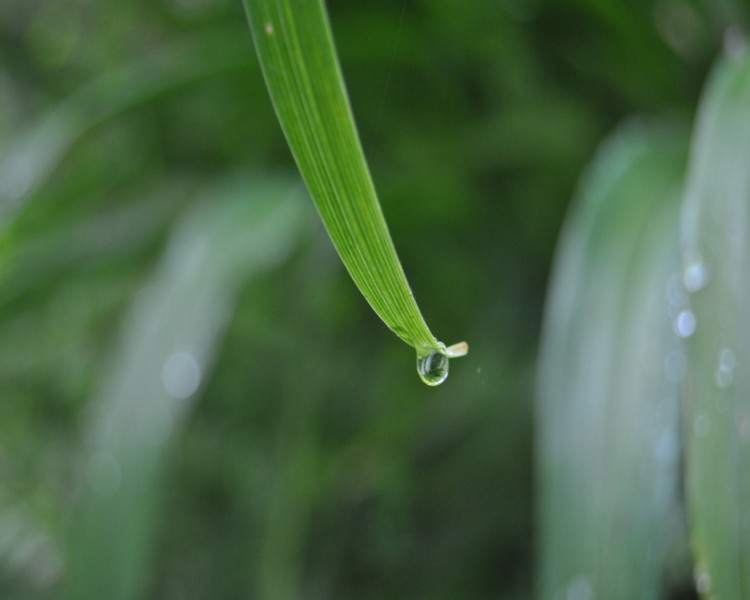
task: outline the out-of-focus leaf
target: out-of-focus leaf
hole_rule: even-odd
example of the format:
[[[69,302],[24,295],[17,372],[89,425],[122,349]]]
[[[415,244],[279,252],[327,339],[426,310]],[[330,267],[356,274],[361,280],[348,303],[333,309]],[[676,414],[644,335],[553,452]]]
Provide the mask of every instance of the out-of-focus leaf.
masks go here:
[[[750,594],[750,376],[750,322],[747,313],[750,302],[750,116],[750,58],[746,54],[722,59],[715,69],[702,101],[692,148],[682,219],[683,283],[690,297],[675,320],[676,331],[687,338],[689,373],[687,388],[687,483],[692,541],[696,565],[696,586],[704,596],[724,599],[745,598]]]
[[[393,245],[374,187],[356,129],[340,69],[326,12],[322,0],[244,0],[260,62],[273,103],[290,147],[332,241],[354,281],[372,307],[394,333],[417,350],[419,373],[425,383],[436,386],[447,377],[448,357],[465,353],[465,345],[455,350],[445,348],[431,333],[418,308]]]
[[[684,371],[684,359],[676,347],[665,292],[668,281],[679,289],[677,227],[678,205],[686,139],[679,129],[651,129],[639,124],[622,130],[602,149],[582,186],[580,199],[568,221],[559,246],[547,306],[539,370],[537,403],[540,547],[540,598],[660,599],[664,561],[675,514],[679,468],[678,382]]]
[[[216,347],[231,311],[236,288],[251,274],[271,267],[286,255],[301,230],[302,215],[300,194],[288,185],[241,181],[224,189],[207,193],[207,201],[192,212],[178,226],[160,264],[137,298],[123,325],[121,340],[101,387],[92,404],[86,437],[84,494],[78,516],[71,524],[70,559],[67,572],[68,597],[78,600],[108,598],[119,600],[136,597],[143,589],[161,478],[171,443],[178,434],[211,367]]]
[[[43,185],[70,147],[91,129],[122,112],[129,110],[173,89],[220,72],[242,68],[252,63],[247,51],[247,41],[235,27],[227,30],[210,32],[181,45],[165,49],[156,55],[140,58],[131,63],[109,71],[36,120],[4,144],[0,144],[0,227],[4,227],[8,218]]]

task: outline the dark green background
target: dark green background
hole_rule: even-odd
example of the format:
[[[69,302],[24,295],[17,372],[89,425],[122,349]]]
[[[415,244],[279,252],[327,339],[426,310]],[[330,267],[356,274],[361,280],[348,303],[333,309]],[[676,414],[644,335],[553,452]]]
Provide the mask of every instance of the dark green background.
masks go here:
[[[328,6],[354,113],[394,241],[418,301],[436,336],[449,343],[467,339],[471,354],[453,362],[449,382],[434,390],[422,385],[415,372],[413,351],[389,333],[353,287],[309,205],[310,226],[289,261],[244,286],[216,363],[171,463],[148,586],[150,599],[255,598],[273,582],[284,581],[271,595],[280,598],[529,598],[533,583],[532,405],[535,358],[546,283],[557,235],[581,171],[609,130],[633,115],[692,115],[707,69],[721,46],[726,27],[747,17],[744,5],[729,1],[457,0],[335,1]],[[160,255],[171,227],[194,200],[194,189],[238,173],[295,177],[295,169],[266,94],[239,0],[88,1],[5,0],[0,6],[0,153],[62,103],[94,120],[38,191],[0,228],[0,595],[4,598],[52,598],[64,569],[63,537],[74,505],[82,413],[117,338],[119,321]],[[168,82],[164,73],[183,74],[125,111],[112,110],[123,90]],[[88,95],[78,90],[131,64],[124,85],[106,84]],[[153,65],[183,45],[187,50],[150,84]]]

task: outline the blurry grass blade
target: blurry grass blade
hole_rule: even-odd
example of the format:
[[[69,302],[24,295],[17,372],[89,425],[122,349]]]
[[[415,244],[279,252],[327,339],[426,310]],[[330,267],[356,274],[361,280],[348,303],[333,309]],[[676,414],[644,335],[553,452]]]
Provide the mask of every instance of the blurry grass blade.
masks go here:
[[[123,112],[158,97],[172,89],[223,71],[246,67],[249,63],[246,42],[236,28],[203,35],[181,45],[165,49],[155,56],[142,57],[128,64],[112,69],[77,92],[23,129],[0,147],[0,227],[4,227],[8,218],[41,187],[73,144],[94,127]]]
[[[20,235],[11,252],[0,253],[2,288],[0,294],[0,311],[6,310],[9,305],[22,306],[25,310],[36,302],[47,302],[50,286],[73,276],[140,253],[164,230],[178,208],[176,199],[183,200],[188,191],[184,184],[161,181],[157,193],[146,195],[143,200],[130,204],[115,197],[110,199],[115,207],[94,216],[87,216],[68,226],[61,225],[37,235]]]
[[[449,355],[429,330],[415,301],[396,253],[379,204],[357,133],[334,46],[332,35],[322,0],[244,0],[261,65],[273,103],[290,147],[327,230],[348,271],[364,296],[383,321],[404,341],[417,349],[420,375],[427,384],[435,385],[445,380]]]
[[[708,598],[748,598],[750,594],[750,432],[750,322],[747,313],[750,302],[750,162],[750,58],[744,55],[722,59],[715,69],[701,103],[691,155],[682,218],[683,284],[689,296],[676,323],[677,332],[687,338],[689,362],[687,440],[687,482],[697,586]]]
[[[159,267],[137,298],[123,328],[122,340],[97,398],[92,404],[86,442],[86,486],[79,519],[72,524],[70,558],[67,576],[68,598],[122,600],[137,597],[142,588],[149,552],[161,478],[169,448],[193,406],[202,382],[206,379],[218,341],[231,310],[236,289],[249,274],[271,267],[287,253],[300,232],[302,202],[288,185],[237,183],[212,194],[178,226]]]
[[[660,598],[667,543],[675,522],[679,467],[678,382],[682,363],[668,316],[665,286],[678,267],[677,215],[686,141],[680,129],[649,129],[639,124],[622,130],[602,149],[581,188],[581,195],[565,227],[556,258],[541,347],[537,399],[540,547],[540,598]]]

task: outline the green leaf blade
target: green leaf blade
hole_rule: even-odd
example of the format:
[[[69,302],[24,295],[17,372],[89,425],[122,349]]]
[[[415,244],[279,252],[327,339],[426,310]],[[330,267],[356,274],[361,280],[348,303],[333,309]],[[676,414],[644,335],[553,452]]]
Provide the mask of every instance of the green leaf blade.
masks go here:
[[[431,333],[415,301],[398,258],[382,212],[360,143],[336,54],[327,14],[321,1],[275,0],[244,0],[260,61],[272,100],[289,145],[329,235],[352,278],[370,305],[392,331],[423,356],[432,351],[451,356]]]
[[[90,405],[82,462],[86,484],[68,536],[69,556],[66,575],[67,598],[127,600],[144,596],[162,487],[174,445],[196,403],[212,365],[241,284],[256,275],[272,268],[287,256],[304,230],[300,186],[282,182],[250,182],[239,180],[214,189],[178,223],[162,258],[149,281],[143,286],[124,322],[118,347]]]
[[[677,215],[686,136],[669,128],[653,130],[639,125],[620,132],[603,148],[583,184],[579,202],[567,222],[557,254],[542,339],[537,396],[540,547],[539,598],[661,598],[668,542],[675,537],[679,471],[679,401],[677,381],[665,376],[664,365],[676,346],[664,293],[666,281],[678,271]]]
[[[750,382],[746,373],[750,362],[750,322],[746,316],[750,298],[750,247],[748,243],[750,220],[750,57],[746,55],[723,58],[714,70],[701,103],[692,150],[682,216],[683,281],[690,298],[684,309],[683,336],[687,337],[689,376],[687,388],[687,469],[686,478],[697,589],[703,596],[730,599],[750,596]]]

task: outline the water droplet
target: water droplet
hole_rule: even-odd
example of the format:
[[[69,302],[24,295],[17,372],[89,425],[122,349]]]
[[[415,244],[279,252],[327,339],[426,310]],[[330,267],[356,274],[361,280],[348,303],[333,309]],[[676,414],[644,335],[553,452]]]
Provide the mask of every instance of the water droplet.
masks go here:
[[[675,330],[678,335],[683,338],[691,337],[695,331],[697,326],[697,322],[694,314],[691,310],[687,309],[681,311],[677,316],[675,320]]]
[[[707,436],[710,430],[711,426],[711,422],[709,417],[705,414],[699,414],[695,419],[693,428],[695,436],[699,438],[703,438]]]
[[[93,455],[90,460],[88,466],[87,477],[89,485],[93,492],[98,495],[104,497],[110,496],[116,493],[120,487],[121,477],[121,471],[119,463],[112,454],[105,452],[100,452]]]
[[[721,389],[727,389],[732,385],[733,381],[733,374],[731,371],[727,371],[719,369],[716,370],[715,377],[715,381],[717,386]]]
[[[444,382],[448,376],[449,359],[447,355],[443,353],[445,347],[440,343],[442,352],[431,348],[426,354],[417,354],[417,370],[422,381],[428,385],[432,386],[436,386]]]
[[[274,31],[274,29],[273,24],[269,21],[267,21],[264,26],[264,30],[267,36],[269,36],[273,35]]]
[[[733,352],[730,348],[724,348],[719,357],[717,368],[715,372],[715,381],[717,386],[721,389],[725,389],[731,386],[734,381],[734,371],[736,364],[736,358]]]
[[[695,586],[697,592],[702,595],[708,594],[711,590],[711,578],[707,568],[703,565],[699,565],[695,568],[694,575]]]
[[[689,292],[693,293],[702,289],[707,285],[709,278],[708,270],[703,260],[699,258],[686,264],[683,273],[683,282],[685,289]]]
[[[589,578],[584,575],[579,575],[571,580],[566,589],[566,600],[590,600],[594,597],[592,584]]]
[[[164,363],[161,373],[163,387],[168,394],[174,398],[179,399],[185,399],[191,396],[197,389],[201,381],[201,374],[199,366],[193,355],[187,352],[182,351],[171,354]]]

